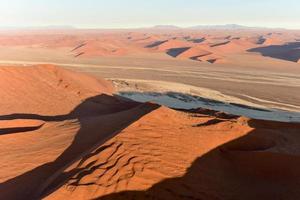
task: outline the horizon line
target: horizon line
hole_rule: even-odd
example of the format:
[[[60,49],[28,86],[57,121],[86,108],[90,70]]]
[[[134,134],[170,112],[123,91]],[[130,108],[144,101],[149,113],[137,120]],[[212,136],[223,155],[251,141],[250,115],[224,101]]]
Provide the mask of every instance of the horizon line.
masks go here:
[[[178,29],[215,29],[220,28],[227,29],[225,28],[232,29],[274,29],[295,30],[300,30],[300,28],[282,27],[260,26],[251,26],[247,25],[230,23],[225,23],[227,24],[202,24],[186,26],[177,25],[169,24],[163,24],[144,26],[140,26],[116,27],[118,26],[112,27],[94,27],[70,25],[38,25],[16,26],[0,26],[0,30],[25,29],[68,29],[89,30],[124,30],[145,29]]]

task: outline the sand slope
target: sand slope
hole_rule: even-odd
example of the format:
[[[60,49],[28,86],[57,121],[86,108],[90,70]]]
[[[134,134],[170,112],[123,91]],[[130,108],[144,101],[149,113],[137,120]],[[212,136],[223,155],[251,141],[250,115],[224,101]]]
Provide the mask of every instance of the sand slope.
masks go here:
[[[299,150],[296,145],[292,145],[292,139],[300,140],[297,134],[300,125],[292,127],[285,124],[275,124],[259,125],[263,123],[242,118],[220,119],[199,114],[200,119],[183,113],[175,112],[165,108],[161,108],[144,117],[123,131],[117,136],[106,143],[73,167],[81,172],[74,173],[64,185],[50,195],[45,199],[64,199],[68,198],[87,199],[254,199],[294,199],[300,192],[297,186],[300,180],[300,171],[297,167],[300,161]],[[288,126],[289,134],[283,134]],[[75,170],[70,167],[65,173]],[[294,148],[298,149],[293,153]]]
[[[39,65],[41,66],[25,67],[0,67],[0,90],[1,96],[0,115],[15,113],[23,113],[42,114],[47,115],[51,114],[53,115],[66,114],[80,104],[83,99],[100,94],[100,93],[111,94],[113,89],[110,83],[96,79],[86,75],[62,69],[52,65]]]
[[[27,68],[13,67],[3,68],[0,74],[6,78],[5,84],[12,87],[0,87],[4,98],[0,100],[2,105],[7,104],[1,111],[0,122],[0,194],[3,199],[162,199],[296,199],[299,195],[300,171],[298,167],[300,163],[299,124],[259,121],[198,108],[189,112],[177,111],[150,103],[141,104],[112,95],[112,88],[108,82],[51,66],[36,66]],[[25,97],[17,102],[14,94]],[[63,83],[68,83],[68,88],[59,84],[61,78]],[[49,102],[55,102],[56,106],[51,107]],[[42,102],[42,96],[48,101]]]

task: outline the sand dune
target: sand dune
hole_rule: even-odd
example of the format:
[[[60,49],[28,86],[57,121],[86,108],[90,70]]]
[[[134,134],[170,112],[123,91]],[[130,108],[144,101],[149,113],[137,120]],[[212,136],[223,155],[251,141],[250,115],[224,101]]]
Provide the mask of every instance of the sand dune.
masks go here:
[[[3,115],[13,113],[27,113],[49,115],[56,115],[65,114],[81,103],[82,99],[102,93],[110,94],[113,90],[112,86],[106,82],[92,78],[86,75],[62,69],[52,65],[41,65],[26,68],[22,67],[1,67],[0,72],[0,92],[2,96],[0,108],[0,114]]]
[[[91,40],[93,41],[86,41],[86,42],[75,47],[72,51],[73,52],[77,55],[81,53],[82,56],[87,57],[107,56],[117,56],[126,55],[128,50],[120,44],[116,43],[118,42],[97,41]]]
[[[272,32],[260,30],[246,31],[232,31],[208,30],[204,31],[196,30],[177,31],[173,30],[163,30],[159,29],[154,31],[140,29],[142,30],[114,31],[88,30],[72,30],[72,32],[66,31],[58,34],[54,31],[45,32],[45,31],[26,31],[15,33],[0,32],[0,46],[5,47],[16,47],[28,49],[30,51],[34,49],[43,51],[51,50],[60,51],[66,57],[73,60],[94,60],[98,58],[113,57],[124,57],[139,54],[143,54],[148,56],[160,54],[166,54],[173,57],[189,59],[192,57],[197,58],[198,56],[194,49],[203,49],[218,55],[213,57],[225,57],[222,60],[223,63],[228,63],[232,60],[230,55],[234,54],[238,56],[247,53],[247,49],[259,48],[263,46],[278,45],[283,45],[289,42],[296,42],[297,38],[297,32],[288,31]],[[190,52],[185,52],[189,55],[175,56],[170,52],[185,48],[191,48]],[[220,59],[211,58],[204,61],[208,60],[212,63],[219,63]],[[190,59],[192,60],[199,61],[198,59]]]
[[[7,75],[10,71],[14,73],[5,80],[9,85],[19,84],[19,87],[1,88],[1,94],[7,98],[2,99],[1,105],[10,105],[11,107],[1,109],[1,120],[5,125],[3,129],[1,127],[1,155],[2,163],[9,167],[2,167],[1,175],[1,182],[3,182],[0,187],[1,198],[10,199],[30,199],[35,197],[36,193],[39,193],[39,188],[56,174],[60,175],[59,171],[71,164],[90,150],[97,144],[102,142],[105,138],[110,137],[137,119],[144,114],[158,107],[155,105],[141,104],[133,102],[123,101],[111,95],[111,84],[87,76],[75,73],[52,66],[39,66],[28,68],[15,68],[9,67],[3,70],[1,76]],[[29,94],[31,98],[24,97],[21,102],[15,102],[19,98],[11,99],[11,93],[13,90],[15,95]],[[32,87],[28,84],[21,86],[20,81],[27,81],[26,79],[37,85]],[[40,92],[32,91],[33,89],[40,90]],[[52,108],[50,103],[56,103]],[[42,96],[44,97],[43,102],[40,101]],[[111,124],[115,120],[115,125]]]
[[[182,40],[174,39],[170,39],[172,40],[169,40],[165,42],[164,42],[156,47],[157,50],[161,51],[165,51],[171,49],[180,48],[189,47],[191,44],[188,42],[186,42]]]
[[[139,103],[114,95],[112,86],[109,82],[49,65],[28,67],[2,67],[0,71],[1,112],[0,117],[0,167],[0,189],[1,199],[139,199],[296,199],[300,194],[298,185],[300,181],[299,161],[300,149],[298,145],[300,124],[295,124],[255,120],[202,109],[196,109],[188,111],[177,111],[151,103]]]
[[[283,141],[289,143],[289,136],[285,136],[282,131],[286,125],[277,124],[280,128],[274,132],[267,128],[262,130],[253,125],[253,121],[239,118],[236,123],[246,131],[248,125],[252,128],[246,135],[213,149],[196,159],[182,176],[166,179],[152,186],[145,191],[141,191],[137,189],[134,191],[122,191],[116,194],[111,194],[99,199],[117,199],[128,198],[147,199],[156,198],[158,193],[160,198],[167,199],[188,199],[190,198],[203,199],[295,199],[300,192],[297,188],[299,171],[297,167],[299,161],[299,157],[294,155],[284,153],[284,150],[278,153],[278,149],[284,146]],[[206,126],[202,133],[207,136],[204,131],[224,129],[228,128],[229,122],[225,120],[219,120],[219,121]],[[219,140],[226,141],[218,135],[211,135],[212,141],[207,143],[206,147],[212,145]],[[235,123],[231,123],[231,131],[238,133]],[[297,127],[292,131],[295,135]],[[271,139],[276,140],[275,145]],[[204,140],[201,137],[198,142]],[[228,134],[226,130],[225,134]]]
[[[251,43],[245,39],[241,39],[237,40],[234,40],[222,43],[212,46],[215,52],[221,53],[224,54],[233,53],[244,52],[248,49],[255,46],[255,45]]]
[[[206,48],[200,47],[192,47],[188,49],[176,57],[183,58],[196,58],[204,56],[211,54],[213,54],[205,49]]]
[[[279,44],[277,45],[284,43],[284,40],[279,39],[281,38],[273,37],[266,37],[264,43],[262,44],[267,45],[276,45]]]

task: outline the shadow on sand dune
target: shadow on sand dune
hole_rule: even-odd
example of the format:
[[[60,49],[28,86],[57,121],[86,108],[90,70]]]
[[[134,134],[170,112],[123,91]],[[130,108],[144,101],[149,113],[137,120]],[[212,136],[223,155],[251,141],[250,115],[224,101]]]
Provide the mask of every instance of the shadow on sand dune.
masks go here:
[[[157,41],[146,46],[146,48],[153,48],[158,46],[168,41],[169,40],[165,40],[161,41]]]
[[[195,160],[183,176],[164,180],[154,185],[146,191],[126,191],[97,198],[94,200],[136,199],[203,199],[207,200],[216,199],[273,199],[297,199],[300,194],[300,156],[287,150],[295,148],[295,141],[300,141],[299,131],[300,125],[288,123],[270,122],[258,120],[251,120],[246,122],[254,129],[245,136],[227,143],[218,147]],[[77,133],[72,143],[56,160],[42,165],[17,177],[0,184],[1,199],[42,199],[53,192],[81,169],[76,167],[64,173],[65,168],[76,161],[82,159],[81,162],[109,147],[105,146],[100,147],[107,139],[113,136],[143,116],[157,109],[159,105],[137,103],[106,95],[101,95],[86,100],[75,109],[67,115],[55,116],[42,116],[29,114],[18,114],[0,117],[0,120],[19,119],[36,119],[48,121],[56,121],[76,119],[80,122],[80,129]],[[220,121],[213,121],[209,126]],[[97,148],[96,152],[90,153]]]
[[[49,185],[56,186],[53,182],[60,184],[62,180],[58,181],[58,177],[65,177],[73,174],[67,174],[64,176],[63,170],[79,159],[90,153],[93,149],[98,147],[108,139],[112,137],[146,114],[158,108],[158,105],[150,104],[144,104],[138,103],[124,99],[124,98],[102,94],[88,99],[83,102],[72,111],[69,114],[56,116],[43,116],[35,114],[15,114],[3,116],[0,116],[0,120],[29,119],[42,120],[48,122],[52,121],[52,122],[68,120],[77,120],[80,125],[80,129],[76,134],[70,146],[58,157],[53,161],[42,165],[17,177],[14,178],[0,184],[0,199],[13,200],[22,199],[40,199],[42,194],[50,192]]]
[[[176,57],[183,53],[184,52],[190,49],[192,47],[183,47],[181,48],[173,48],[168,50],[167,53],[168,55],[172,57]]]
[[[298,62],[300,58],[300,42],[292,42],[294,43],[289,43],[282,45],[273,45],[264,47],[260,47],[247,50],[249,51],[247,52],[257,52],[262,54],[263,56],[270,57],[283,60],[295,62]]]
[[[267,122],[252,120],[248,124],[255,129],[245,136],[229,142],[223,145],[218,147],[195,160],[189,168],[184,176],[164,180],[154,185],[149,189],[145,191],[126,191],[105,196],[93,200],[109,200],[134,199],[138,200],[147,199],[159,199],[164,200],[169,199],[178,200],[184,199],[225,200],[229,199],[234,200],[242,199],[247,200],[258,199],[264,200],[289,199],[291,200],[299,198],[300,192],[299,186],[300,180],[300,156],[290,154],[281,149],[283,144],[288,145],[292,143],[285,135],[287,127],[290,127],[291,133],[296,134],[300,127],[297,123],[295,126],[285,123]],[[272,130],[267,129],[272,126]]]

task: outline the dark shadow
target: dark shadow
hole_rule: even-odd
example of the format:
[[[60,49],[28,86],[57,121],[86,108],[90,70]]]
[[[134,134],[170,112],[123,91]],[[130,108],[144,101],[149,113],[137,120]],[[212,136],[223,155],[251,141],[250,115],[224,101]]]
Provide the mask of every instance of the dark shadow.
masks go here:
[[[34,114],[29,114],[25,113],[21,114],[22,113],[16,113],[18,114],[13,114],[0,116],[0,120],[6,120],[23,119],[31,119],[36,120],[49,121],[47,122],[54,121],[58,121],[70,119],[75,118],[70,116],[72,115],[70,114],[66,115],[50,116],[45,116]]]
[[[59,121],[75,119],[109,114],[132,108],[141,104],[125,98],[117,95],[112,96],[103,94],[97,96],[89,98],[84,101],[73,110],[69,113],[62,115],[50,116],[46,116],[35,114],[20,113],[0,116],[0,120],[4,120],[25,119],[29,119],[40,120],[49,122],[54,121]]]
[[[294,62],[298,62],[298,61],[300,58],[300,42],[291,42],[293,43],[289,43],[282,45],[273,45],[264,47],[260,47],[247,50],[249,51],[247,52],[254,52],[262,54],[264,56],[279,59]]]
[[[190,49],[192,47],[184,47],[180,48],[173,48],[168,50],[167,53],[169,56],[176,57],[183,53],[184,52]]]
[[[232,37],[231,40],[240,40],[242,38],[240,37]]]
[[[204,117],[211,116],[216,117],[220,119],[232,120],[240,118],[239,117],[239,116],[226,113],[222,112],[209,109],[201,108],[197,108],[199,109],[181,110],[183,111],[195,114],[194,117],[199,117],[198,113],[199,114],[206,116]]]
[[[260,108],[248,106],[246,105],[235,103],[230,103],[230,105],[232,105],[243,108],[253,110],[265,112],[272,112],[269,110]]]
[[[208,59],[207,62],[211,63],[211,64],[215,63],[218,59]]]
[[[85,54],[85,52],[81,52],[79,53],[74,56],[76,58],[81,56]]]
[[[71,52],[73,52],[87,45],[87,43],[83,43],[79,45],[72,49]]]
[[[40,129],[43,125],[38,125],[40,126],[25,127],[21,127],[5,128],[0,128],[0,135],[4,135],[17,133],[26,132],[32,131]]]
[[[206,122],[199,124],[198,124],[193,127],[200,127],[214,125],[218,124],[222,122],[224,122],[224,120],[216,118],[217,119],[213,119],[209,120]]]
[[[195,43],[201,43],[205,41],[207,39],[203,37],[204,38],[197,38],[189,39],[188,41]]]
[[[164,40],[162,41],[157,41],[153,43],[146,46],[146,48],[153,48],[158,46],[168,41],[169,40]]]
[[[190,57],[190,59],[197,61],[201,61],[200,58],[203,57],[213,54],[213,53],[208,52],[208,53],[203,54],[201,55]]]
[[[231,42],[232,41],[227,41],[225,42],[219,43],[211,45],[210,47],[214,47],[221,46],[225,45]]]
[[[262,36],[260,36],[257,41],[256,44],[260,45],[265,43],[266,39]]]
[[[299,134],[300,124],[292,124],[253,120],[247,123],[255,129],[247,134],[247,135],[222,145],[212,150],[195,160],[182,177],[170,178],[162,181],[154,185],[149,189],[144,191],[126,191],[112,194],[94,199],[95,200],[111,200],[132,199],[137,200],[146,199],[153,200],[182,199],[217,200],[251,200],[255,199],[260,200],[299,199],[300,193],[299,185],[300,179],[300,155],[283,150],[284,145],[291,145],[295,142],[290,135]],[[285,128],[289,126],[289,133]]]
[[[41,199],[42,195],[49,192],[49,186],[58,181],[59,185],[63,183],[61,177],[66,176],[63,172],[67,167],[88,154],[107,140],[117,134],[122,130],[146,114],[158,108],[160,106],[153,104],[141,104],[121,97],[102,94],[88,99],[84,101],[68,114],[56,116],[43,116],[36,114],[16,114],[1,116],[0,120],[29,119],[44,120],[45,122],[69,120],[77,120],[80,125],[80,129],[76,134],[70,146],[59,156],[51,162],[42,165],[34,169],[0,184],[0,199],[10,200],[37,199]]]

